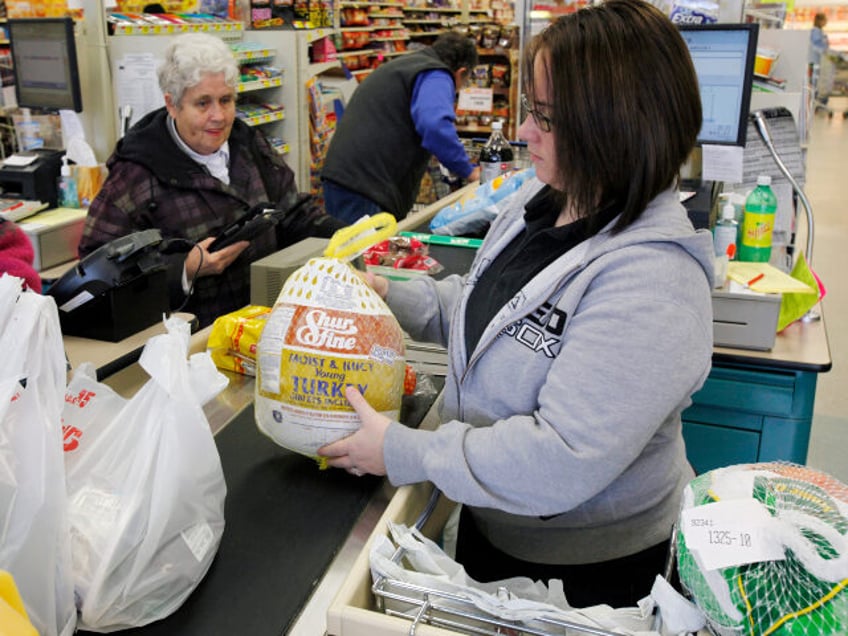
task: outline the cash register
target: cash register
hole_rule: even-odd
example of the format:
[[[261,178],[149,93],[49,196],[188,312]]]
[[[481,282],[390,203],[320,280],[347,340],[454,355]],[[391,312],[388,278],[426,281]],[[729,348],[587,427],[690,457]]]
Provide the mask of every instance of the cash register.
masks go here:
[[[50,17],[46,18],[23,18],[9,19],[5,25],[9,42],[16,103],[24,112],[23,121],[28,123],[29,109],[52,113],[68,110],[82,112],[80,79],[76,51],[75,23],[71,17]],[[0,185],[3,197],[45,202],[52,208],[57,206],[57,183],[63,151],[46,149],[46,141],[27,143],[23,140],[21,146],[28,149],[6,158],[0,167]]]

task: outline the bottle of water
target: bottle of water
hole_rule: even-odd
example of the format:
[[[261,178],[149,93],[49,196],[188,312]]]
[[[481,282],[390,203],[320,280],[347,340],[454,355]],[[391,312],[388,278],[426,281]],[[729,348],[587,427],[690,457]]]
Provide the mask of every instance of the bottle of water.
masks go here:
[[[735,259],[738,224],[735,218],[735,208],[731,202],[723,206],[721,218],[716,223],[713,232],[715,256],[728,256],[729,261]]]
[[[746,197],[742,234],[742,240],[739,248],[738,261],[768,262],[770,258],[775,217],[777,206],[777,199],[770,187],[771,183],[771,177],[762,175],[757,178],[757,187]]]
[[[513,168],[513,151],[502,131],[503,121],[497,120],[492,123],[492,133],[480,153],[479,162],[481,170],[480,183],[485,183],[503,174],[510,172]]]

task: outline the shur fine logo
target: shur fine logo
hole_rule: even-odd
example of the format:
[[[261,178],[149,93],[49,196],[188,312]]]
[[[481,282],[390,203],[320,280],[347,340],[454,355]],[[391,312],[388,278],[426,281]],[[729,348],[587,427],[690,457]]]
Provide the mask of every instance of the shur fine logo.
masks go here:
[[[307,346],[346,351],[352,351],[356,345],[356,335],[358,331],[353,318],[331,317],[325,311],[315,309],[307,313],[305,318],[306,324],[296,330],[296,338],[299,342]]]

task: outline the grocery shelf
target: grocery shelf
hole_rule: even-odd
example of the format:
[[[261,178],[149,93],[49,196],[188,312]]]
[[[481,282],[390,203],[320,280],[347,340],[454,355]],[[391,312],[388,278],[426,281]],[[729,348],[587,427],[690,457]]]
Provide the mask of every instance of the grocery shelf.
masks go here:
[[[265,89],[278,87],[282,86],[282,77],[274,77],[272,78],[263,78],[239,83],[237,87],[237,92],[242,93]]]
[[[267,113],[248,117],[240,118],[243,122],[250,126],[257,126],[283,120],[285,117],[284,111],[270,111]]]
[[[258,48],[256,49],[241,49],[233,50],[234,57],[238,63],[251,62],[255,62],[273,58],[276,54],[276,50],[268,48]]]
[[[118,36],[143,36],[172,35],[199,32],[212,34],[225,39],[241,39],[243,32],[243,26],[241,22],[211,22],[176,24],[131,24],[111,23],[114,28],[113,35]]]

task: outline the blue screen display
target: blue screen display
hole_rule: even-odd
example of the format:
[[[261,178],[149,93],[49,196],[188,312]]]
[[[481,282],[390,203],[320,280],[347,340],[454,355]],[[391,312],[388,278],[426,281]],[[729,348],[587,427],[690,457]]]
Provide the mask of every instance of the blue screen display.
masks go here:
[[[697,140],[702,144],[721,144],[744,145],[750,101],[753,61],[756,49],[757,32],[756,25],[720,25],[680,26],[681,34],[689,49],[699,82],[703,113],[703,124]]]

